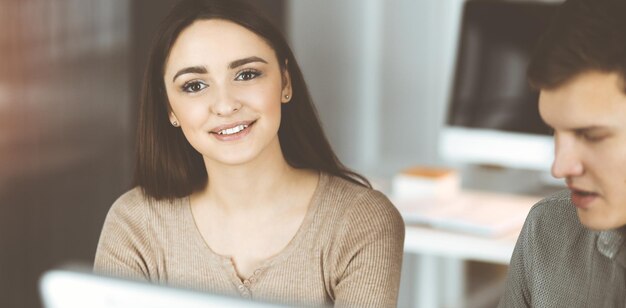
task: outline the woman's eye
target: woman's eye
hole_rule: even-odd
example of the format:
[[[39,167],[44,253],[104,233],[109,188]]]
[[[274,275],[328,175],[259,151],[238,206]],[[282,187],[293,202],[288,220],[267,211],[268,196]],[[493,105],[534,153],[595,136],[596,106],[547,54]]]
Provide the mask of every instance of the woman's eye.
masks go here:
[[[184,92],[193,93],[199,92],[200,91],[207,87],[207,85],[201,82],[197,81],[193,81],[191,82],[185,83],[182,88]]]
[[[251,70],[247,70],[242,72],[241,72],[236,76],[235,80],[242,81],[250,80],[255,78],[261,75],[261,73],[257,71]]]

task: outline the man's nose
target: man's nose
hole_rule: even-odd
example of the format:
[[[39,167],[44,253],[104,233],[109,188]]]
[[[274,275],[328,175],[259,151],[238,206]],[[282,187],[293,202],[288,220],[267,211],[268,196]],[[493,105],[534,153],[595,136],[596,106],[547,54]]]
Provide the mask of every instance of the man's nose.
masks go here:
[[[584,170],[582,161],[580,158],[580,154],[577,148],[576,142],[573,137],[561,137],[555,136],[555,157],[551,169],[552,175],[556,178],[563,178],[581,175]]]

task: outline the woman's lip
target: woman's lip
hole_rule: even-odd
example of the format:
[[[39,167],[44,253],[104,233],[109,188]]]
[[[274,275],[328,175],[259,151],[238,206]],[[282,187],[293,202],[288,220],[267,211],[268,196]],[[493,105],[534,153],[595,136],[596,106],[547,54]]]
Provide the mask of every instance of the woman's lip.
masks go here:
[[[216,134],[223,130],[232,128],[236,127],[240,125],[247,125],[247,126],[251,125],[251,124],[256,121],[243,121],[239,122],[223,125],[215,127],[214,128],[210,130],[210,133]]]
[[[255,122],[254,121],[246,125],[248,126],[242,130],[241,131],[234,134],[228,135],[224,134],[224,135],[216,133],[211,133],[211,135],[215,137],[217,140],[222,141],[234,141],[239,140],[243,138],[249,134]],[[237,125],[241,125],[243,124],[239,124]]]

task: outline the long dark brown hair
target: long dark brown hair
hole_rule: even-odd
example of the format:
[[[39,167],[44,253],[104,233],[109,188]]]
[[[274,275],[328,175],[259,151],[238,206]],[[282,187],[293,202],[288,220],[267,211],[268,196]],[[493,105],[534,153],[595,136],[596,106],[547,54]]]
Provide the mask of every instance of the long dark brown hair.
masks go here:
[[[372,188],[367,179],[344,166],[334,153],[323,131],[302,74],[296,60],[283,35],[263,16],[253,7],[239,0],[183,0],[176,5],[161,23],[152,46],[145,74],[139,113],[135,177],[133,182],[149,196],[156,199],[170,199],[186,196],[205,187],[208,181],[206,169],[201,155],[188,142],[180,129],[171,126],[168,116],[169,107],[163,78],[164,74],[164,66],[173,44],[181,32],[196,20],[215,19],[223,19],[239,24],[263,38],[274,50],[282,71],[287,70],[291,79],[293,95],[289,104],[281,104],[282,117],[278,133],[281,149],[287,163],[294,168],[319,170],[340,177],[357,184]]]

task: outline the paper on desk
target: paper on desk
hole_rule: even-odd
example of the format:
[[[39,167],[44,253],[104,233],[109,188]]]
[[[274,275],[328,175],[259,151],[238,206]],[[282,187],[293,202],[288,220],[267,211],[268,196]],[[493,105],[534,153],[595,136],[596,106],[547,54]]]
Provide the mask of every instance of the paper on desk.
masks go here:
[[[488,237],[496,237],[521,228],[530,209],[541,197],[479,192],[463,192],[457,196],[446,200],[430,198],[392,198],[392,202],[396,205],[407,224],[422,224],[446,230],[461,232]]]

